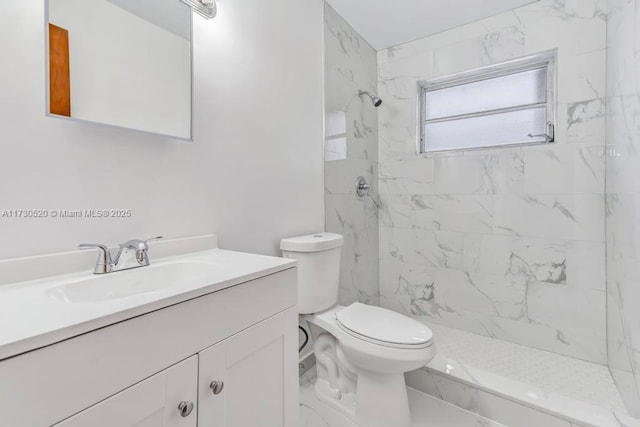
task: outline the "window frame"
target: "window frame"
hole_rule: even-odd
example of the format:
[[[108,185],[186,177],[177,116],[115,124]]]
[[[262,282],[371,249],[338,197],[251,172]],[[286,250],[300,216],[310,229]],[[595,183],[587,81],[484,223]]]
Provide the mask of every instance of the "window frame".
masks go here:
[[[557,49],[536,54],[467,71],[429,80],[418,82],[417,131],[416,146],[418,154],[426,155],[447,152],[457,152],[507,147],[517,147],[555,143],[555,135],[557,93]],[[546,103],[530,104],[447,117],[430,120],[427,119],[427,93],[434,91],[516,74],[523,72],[546,68]],[[520,142],[461,148],[436,149],[428,150],[425,132],[427,124],[431,123],[451,121],[467,118],[480,117],[534,108],[537,105],[546,107],[547,138],[543,141]],[[535,135],[542,139],[544,135]]]

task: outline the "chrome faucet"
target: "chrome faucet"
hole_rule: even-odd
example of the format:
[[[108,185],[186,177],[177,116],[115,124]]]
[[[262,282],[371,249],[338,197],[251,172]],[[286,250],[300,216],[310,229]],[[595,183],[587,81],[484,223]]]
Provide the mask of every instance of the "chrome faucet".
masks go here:
[[[150,265],[148,254],[148,242],[158,240],[164,237],[160,236],[144,240],[133,239],[121,244],[115,260],[112,259],[111,252],[107,246],[100,244],[80,244],[77,249],[98,249],[98,258],[94,270],[94,274],[105,274],[135,268],[144,267]]]

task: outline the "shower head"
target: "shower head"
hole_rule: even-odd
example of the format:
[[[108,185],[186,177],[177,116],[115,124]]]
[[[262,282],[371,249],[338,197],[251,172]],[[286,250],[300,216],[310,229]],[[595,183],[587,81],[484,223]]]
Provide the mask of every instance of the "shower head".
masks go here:
[[[369,92],[360,90],[358,93],[359,96],[363,96],[364,95],[368,96],[371,100],[373,104],[376,108],[380,106],[381,105],[383,101],[377,96],[370,94]]]

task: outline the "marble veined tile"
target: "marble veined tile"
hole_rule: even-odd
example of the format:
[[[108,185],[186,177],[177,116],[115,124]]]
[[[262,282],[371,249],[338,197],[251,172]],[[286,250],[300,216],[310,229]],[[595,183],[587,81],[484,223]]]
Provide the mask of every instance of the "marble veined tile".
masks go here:
[[[413,209],[412,196],[405,194],[389,194],[381,193],[379,196],[379,223],[380,227],[393,228],[412,228],[412,223]]]
[[[493,228],[492,209],[492,197],[483,195],[436,195],[380,194],[380,225],[384,227],[403,228],[414,228],[419,229],[464,232],[491,232]]]
[[[452,231],[468,233],[476,233],[491,232],[493,228],[493,200],[491,196],[481,195],[448,195],[442,194],[434,196],[417,195],[411,196],[411,203],[413,208],[411,220],[412,227],[417,228]]]
[[[636,166],[639,159],[638,146],[640,142],[640,94],[612,98],[608,102],[609,108],[607,112],[608,134],[609,145],[607,152],[609,160],[607,174],[609,187],[613,193],[637,193],[637,188],[635,184],[640,176],[640,172]]]
[[[353,233],[344,233],[345,241],[342,250],[340,285],[340,304],[347,305],[356,301],[368,304],[378,305],[379,284],[378,277],[379,272],[378,263],[378,231],[376,227],[369,229],[361,229]]]
[[[410,263],[421,264],[435,268],[461,268],[464,237],[462,233],[433,230],[393,228],[380,228],[380,257],[384,259],[389,258]]]
[[[558,83],[557,99],[559,103],[568,103],[603,98],[606,96],[606,50],[605,48],[567,57],[561,56],[559,60],[559,64],[557,73]]]
[[[577,289],[605,290],[604,242],[571,241],[554,239],[522,238],[512,236],[485,234],[471,234],[465,236],[464,256],[467,270],[511,277],[514,281],[522,280],[560,285],[568,285]]]
[[[388,102],[379,112],[378,178],[380,183],[379,214],[380,303],[386,307],[433,322],[594,361],[607,361],[603,338],[605,292],[604,232],[605,208],[610,214],[623,215],[620,210],[640,212],[639,204],[620,194],[610,196],[605,207],[605,156],[616,155],[606,180],[622,189],[632,189],[640,179],[640,169],[626,160],[635,159],[640,124],[640,96],[616,100],[606,99],[606,5],[604,0],[540,0],[516,9],[439,34],[378,52],[378,90]],[[417,82],[545,51],[558,50],[558,61],[556,143],[552,144],[416,154],[415,98]],[[615,60],[614,75],[621,78],[620,92],[636,89],[626,84],[637,76],[635,61]],[[612,228],[619,244],[608,252],[624,266],[631,267],[632,261],[619,258],[620,252],[635,253],[633,239]],[[632,29],[633,20],[617,18],[623,28]],[[630,214],[621,222],[638,225],[639,220]],[[616,124],[614,135],[606,135],[606,123]],[[604,146],[613,136],[617,142],[615,147]],[[613,117],[607,114],[608,103],[613,103]],[[622,51],[635,56],[635,49]]]
[[[504,28],[511,28],[520,26],[521,22],[513,12],[509,11],[470,23],[461,27],[464,39],[482,36],[493,33]]]
[[[477,411],[477,399],[478,393],[477,388],[461,382],[457,382],[453,380],[426,369],[420,369],[409,373],[405,377],[408,386],[416,389],[455,405],[466,410],[473,411]]]
[[[466,39],[454,45],[434,49],[434,77],[440,77],[474,69],[520,56],[524,56],[525,50],[525,35],[523,29],[519,26],[509,26],[496,31],[492,31],[477,37]]]
[[[490,274],[501,275],[511,278],[516,281],[525,282],[542,282],[559,285],[567,285],[567,241],[537,239],[533,238],[518,238],[511,236],[483,235],[480,245],[478,271]]]
[[[448,268],[444,266],[445,254],[431,258],[440,262],[425,262],[415,255],[411,257],[413,230],[389,229],[399,245],[387,246],[384,233],[381,241],[380,300],[385,307],[413,316],[523,343],[527,343],[566,354],[578,355],[595,360],[605,360],[604,347],[604,288],[603,243],[535,239],[523,239],[514,237],[476,234],[465,235],[463,239],[462,267]],[[582,271],[582,265],[590,265],[591,270]],[[403,246],[403,235],[408,244]]]
[[[429,316],[436,315],[439,308],[434,301],[434,270],[422,264],[409,264],[393,260],[380,260],[380,302],[382,306],[410,316]]]
[[[489,419],[413,389],[407,389],[412,420],[412,427],[505,427],[505,426]],[[322,402],[316,397],[313,385],[315,381],[315,369],[312,369],[300,378],[300,427],[360,427],[353,420]]]
[[[563,194],[559,195],[510,195],[494,196],[494,230],[498,233],[554,239],[579,240],[595,241],[600,242],[604,241],[604,196],[599,194]]]
[[[303,375],[300,379],[300,427],[360,427],[359,425],[338,411],[321,402],[316,396],[314,388],[315,378],[315,368],[312,368]]]
[[[464,405],[467,409],[495,418],[508,425],[523,425],[524,420],[532,421],[534,425],[554,425],[559,420],[551,418],[546,420],[540,410],[572,421],[572,426],[585,425],[602,427],[639,426],[640,421],[628,415],[607,367],[573,358],[459,330],[431,324],[439,354],[425,369],[407,374],[408,384],[439,398]],[[537,413],[530,408],[538,409]]]
[[[418,81],[422,79],[425,74],[407,75],[405,70],[403,74],[386,78],[379,78],[378,83],[378,94],[383,100],[385,107],[377,110],[381,122],[395,121],[404,121],[401,123],[408,124],[415,120],[416,105],[415,104],[415,98],[418,92]]]
[[[346,138],[342,152],[346,150],[346,159],[325,163],[325,230],[344,235],[345,241],[342,251],[340,281],[340,302],[346,304],[356,301],[377,305],[379,292],[378,275],[378,216],[377,211],[378,177],[378,112],[367,99],[358,96],[358,90],[377,91],[377,55],[374,49],[337,13],[327,4],[325,8],[325,109],[329,116],[337,116],[341,121],[332,131]],[[372,187],[369,196],[363,199],[357,197],[355,193],[355,183],[358,176],[363,176]]]
[[[518,381],[533,385],[545,390],[549,393],[557,393],[596,405],[623,411],[624,406],[606,366],[581,360],[551,352],[541,350],[434,324],[428,324],[434,333],[439,353],[442,357],[454,360],[461,364],[485,370]]]
[[[400,77],[408,80],[413,79],[413,94],[415,95],[416,86],[414,81],[424,78],[425,75],[432,75],[433,71],[433,50],[425,50],[427,51],[416,52],[413,55],[402,58],[396,58],[392,61],[379,61],[378,66],[378,72],[379,84],[389,82],[393,79]]]
[[[605,246],[604,242],[595,242],[575,241],[569,243],[567,255],[567,284],[573,287],[593,290],[606,291],[606,263]]]
[[[611,369],[628,408],[633,415],[640,417],[640,319],[638,303],[638,282],[640,275],[638,250],[640,239],[637,229],[640,222],[640,199],[638,192],[640,132],[640,89],[638,79],[640,69],[638,43],[640,36],[638,25],[640,3],[636,0],[611,0],[607,36],[608,49],[607,62],[607,180],[607,302],[608,352]]]
[[[415,125],[397,125],[391,121],[385,122],[379,121],[379,161],[382,163],[387,161],[408,160],[415,160],[416,156],[416,134]]]
[[[464,33],[462,27],[458,27],[407,43],[382,50],[378,52],[378,63],[382,65],[412,57],[423,52],[430,51],[438,48],[452,45],[464,39]]]
[[[530,194],[603,194],[605,178],[605,151],[602,145],[588,146],[581,144],[559,144],[525,152],[525,191]]]
[[[584,142],[590,145],[605,145],[605,129],[606,105],[604,99],[596,99],[571,103],[567,104],[567,142]]]
[[[345,194],[355,196],[355,182],[359,176],[363,176],[371,185],[376,186],[374,165],[369,161],[356,159],[348,159],[344,160],[329,162],[325,162],[325,194]]]
[[[547,324],[530,318],[512,319],[477,315],[474,320],[485,329],[483,334],[514,343],[528,346],[568,356],[603,364],[607,362],[606,348],[603,347],[603,340],[602,329],[599,329],[602,323],[598,323],[598,329],[591,329],[589,325],[574,324],[570,327],[561,328],[551,323]],[[593,323],[597,321],[594,316]],[[467,330],[474,332],[471,328]]]
[[[572,0],[568,2],[564,1],[542,0],[542,1],[514,10],[526,29],[525,46],[527,54],[558,48],[565,54],[579,54],[604,49],[606,45],[606,11],[604,3],[599,0],[584,0],[581,5],[575,6],[578,1]]]
[[[433,159],[422,158],[416,160],[393,162],[383,162],[379,164],[378,182],[380,194],[429,194],[433,192],[433,182],[434,164]]]
[[[524,283],[519,283],[503,276],[478,273],[465,273],[454,270],[441,270],[435,273],[434,292],[434,300],[436,304],[447,307],[457,313],[474,314],[512,319],[520,319],[526,316],[526,288]]]
[[[502,151],[494,149],[490,151],[481,151],[470,153],[462,157],[437,157],[435,165],[435,192],[439,194],[488,194],[521,193],[524,187],[525,168],[523,151],[518,148],[509,148]]]
[[[529,284],[527,291],[527,312],[529,320],[546,325],[551,325],[564,335],[561,339],[570,342],[573,338],[569,330],[579,328],[583,330],[591,337],[589,342],[597,344],[595,348],[604,348],[606,337],[606,324],[602,320],[606,315],[606,297],[604,291],[555,286],[544,283]],[[601,361],[605,359],[603,354]]]

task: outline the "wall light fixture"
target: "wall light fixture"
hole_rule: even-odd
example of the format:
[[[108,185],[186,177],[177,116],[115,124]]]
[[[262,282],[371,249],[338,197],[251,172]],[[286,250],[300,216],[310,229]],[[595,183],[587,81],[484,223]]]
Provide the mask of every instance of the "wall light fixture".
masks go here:
[[[215,0],[179,0],[183,3],[189,6],[197,13],[203,17],[207,19],[211,19],[215,17],[217,13],[217,8]]]

